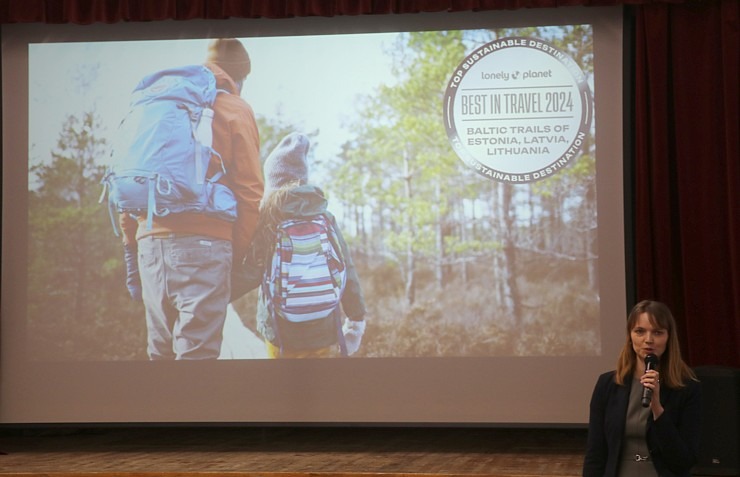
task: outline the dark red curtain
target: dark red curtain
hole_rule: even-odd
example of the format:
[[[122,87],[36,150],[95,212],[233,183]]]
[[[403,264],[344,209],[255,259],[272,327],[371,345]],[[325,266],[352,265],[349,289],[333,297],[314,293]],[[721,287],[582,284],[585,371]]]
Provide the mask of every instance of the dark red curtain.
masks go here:
[[[738,2],[734,0],[698,2],[679,6],[645,5],[638,9],[636,31],[635,104],[635,241],[638,297],[653,297],[669,304],[676,314],[682,328],[684,354],[692,365],[719,364],[740,367],[740,230],[739,65]]]
[[[438,11],[470,11],[587,5],[593,7],[618,4],[632,5],[635,15],[634,116],[634,257],[637,299],[652,298],[666,302],[675,312],[680,327],[684,354],[691,365],[723,365],[740,367],[740,212],[739,85],[740,43],[737,0],[311,0],[0,0],[0,23],[79,23],[237,18],[398,14]]]
[[[308,16],[323,16],[373,14],[395,14],[446,11],[471,11],[528,8],[549,8],[578,5],[599,6],[628,4],[681,3],[687,0],[0,0],[0,23],[30,22],[87,24],[97,22],[113,23],[121,21],[139,21],[244,18],[278,18]]]

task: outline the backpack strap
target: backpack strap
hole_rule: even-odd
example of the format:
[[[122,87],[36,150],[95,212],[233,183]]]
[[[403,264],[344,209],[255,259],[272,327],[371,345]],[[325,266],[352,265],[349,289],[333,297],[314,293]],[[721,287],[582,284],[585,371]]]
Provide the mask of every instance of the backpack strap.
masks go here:
[[[147,212],[146,230],[151,230],[153,226],[153,218],[154,212],[156,208],[155,185],[156,179],[150,178],[148,184]]]
[[[281,263],[282,252],[282,248],[281,244],[283,231],[279,223],[275,237],[275,249],[270,257],[266,262],[262,282],[262,293],[267,309],[268,319],[272,321],[272,328],[275,335],[275,344],[279,351],[279,356],[283,356],[284,348],[279,328],[280,324],[276,312],[276,307],[275,303],[279,298],[279,294],[270,292],[271,281],[271,277],[274,273],[274,268],[277,268],[279,277],[279,271],[282,267]],[[278,257],[279,263],[274,263],[273,256]]]
[[[276,298],[271,295],[269,291],[269,268],[264,271],[262,283],[262,294],[267,310],[268,319],[272,320],[272,328],[275,335],[275,339],[276,343],[272,343],[279,349],[279,356],[283,355],[284,350],[279,328],[280,325],[275,314],[275,307],[273,302]],[[268,267],[272,266],[271,263]]]
[[[327,259],[330,259],[331,251],[332,247],[340,255],[339,259],[343,262],[342,252],[337,239],[334,235],[334,230],[333,225],[327,216],[323,213],[318,216],[324,223],[325,228],[328,232],[326,238],[328,246],[325,252],[327,255]],[[341,307],[337,307],[333,312],[337,333],[337,339],[342,357],[347,357],[348,353],[345,339],[342,327],[342,316]]]

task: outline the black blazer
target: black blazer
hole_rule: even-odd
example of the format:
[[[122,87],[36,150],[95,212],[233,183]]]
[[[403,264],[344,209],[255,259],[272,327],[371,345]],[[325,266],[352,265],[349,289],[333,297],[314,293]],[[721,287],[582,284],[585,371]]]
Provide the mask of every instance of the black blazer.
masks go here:
[[[691,468],[696,464],[701,426],[701,384],[690,380],[684,388],[676,389],[660,387],[660,399],[665,411],[655,422],[650,413],[647,424],[647,442],[653,464],[661,477],[689,477]],[[583,477],[617,476],[630,391],[630,385],[618,385],[614,382],[615,370],[601,375],[596,383],[591,400],[587,447],[583,470]],[[630,384],[632,375],[625,380]]]

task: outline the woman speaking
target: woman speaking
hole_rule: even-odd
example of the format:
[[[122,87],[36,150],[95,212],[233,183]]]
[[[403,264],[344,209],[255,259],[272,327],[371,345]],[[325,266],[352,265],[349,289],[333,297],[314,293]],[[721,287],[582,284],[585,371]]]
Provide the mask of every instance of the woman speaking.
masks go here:
[[[694,373],[682,360],[674,317],[666,305],[656,301],[646,300],[635,305],[628,317],[626,342],[619,356],[616,370],[602,374],[598,379],[591,399],[587,446],[583,470],[584,477],[609,476],[621,477],[630,476],[690,476],[691,467],[696,463],[701,425],[701,387]]]

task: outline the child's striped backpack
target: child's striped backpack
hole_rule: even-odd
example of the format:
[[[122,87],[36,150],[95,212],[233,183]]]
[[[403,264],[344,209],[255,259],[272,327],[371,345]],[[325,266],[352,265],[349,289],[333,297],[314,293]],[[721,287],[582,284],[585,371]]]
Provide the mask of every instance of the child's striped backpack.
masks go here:
[[[338,342],[344,354],[344,342],[341,330],[341,309],[340,304],[346,281],[346,266],[336,232],[331,222],[322,214],[310,218],[286,220],[278,226],[276,246],[263,278],[263,295],[270,315],[274,321],[279,349],[306,350],[322,348]]]

